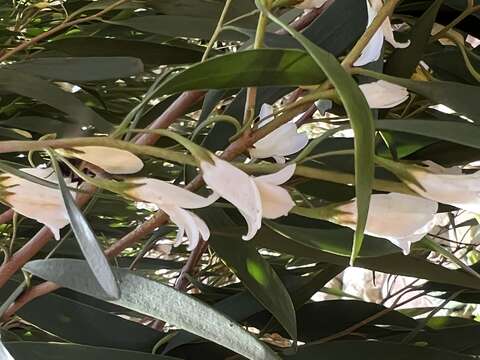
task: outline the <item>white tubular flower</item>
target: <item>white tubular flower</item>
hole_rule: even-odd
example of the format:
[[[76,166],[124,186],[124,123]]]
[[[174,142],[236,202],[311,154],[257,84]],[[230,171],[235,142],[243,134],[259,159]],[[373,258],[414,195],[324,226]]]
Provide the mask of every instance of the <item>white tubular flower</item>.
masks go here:
[[[256,178],[248,175],[231,164],[212,155],[213,164],[207,161],[201,161],[200,165],[203,175],[204,181],[218,196],[222,197],[234,205],[244,217],[247,223],[248,231],[246,235],[242,236],[242,239],[249,240],[253,238],[261,226],[261,221],[262,217],[273,219],[287,214],[294,205],[293,201],[287,191],[278,186],[286,181],[292,176],[295,169],[295,165],[288,166],[276,173]]]
[[[128,181],[139,186],[130,189],[125,192],[131,198],[139,201],[153,203],[169,215],[171,221],[177,225],[178,229],[175,246],[180,244],[186,232],[189,243],[188,250],[193,250],[197,245],[201,236],[203,240],[207,241],[210,236],[210,232],[205,222],[192,212],[184,209],[193,209],[207,207],[216,200],[212,197],[206,198],[184,189],[164,181],[152,178],[139,178]]]
[[[405,48],[409,46],[411,42],[400,43],[395,40],[391,23],[389,18],[387,17],[381,26],[371,39],[367,45],[363,50],[360,57],[354,62],[353,66],[362,66],[379,59],[382,51],[384,39],[396,48]],[[377,15],[378,11],[383,7],[383,0],[366,0],[368,15],[367,29],[369,27]]]
[[[427,167],[417,166],[410,166],[405,169],[410,175],[406,177],[398,174],[408,187],[423,197],[442,203],[451,205],[464,210],[479,214],[480,212],[480,171],[470,174],[458,174],[458,168],[445,168],[435,163],[427,162]]]
[[[24,216],[35,220],[43,224],[49,228],[54,235],[55,239],[59,241],[60,235],[60,230],[69,223],[69,218],[67,212],[60,190],[52,188],[29,181],[11,174],[6,174],[2,176],[1,183],[4,192],[3,201],[16,212]],[[57,183],[56,174],[52,168],[25,168],[20,170],[28,174],[41,178],[50,182]],[[68,186],[74,185],[67,179],[65,179]]]
[[[402,249],[405,255],[409,254],[411,244],[421,240],[436,224],[436,215],[438,208],[438,203],[434,201],[414,196],[395,193],[377,194],[372,195],[365,233],[369,235],[386,239]],[[357,218],[357,208],[356,199],[335,208],[342,213],[337,215],[334,220],[337,224],[345,226],[355,230]]]
[[[293,175],[295,171],[296,165],[295,164],[287,166],[278,172],[272,174],[260,176],[254,178],[255,183],[259,191],[262,205],[262,218],[275,219],[282,216],[286,216],[295,205],[295,204],[287,190],[279,186],[280,185],[288,181]]]
[[[323,6],[327,1],[328,0],[305,0],[301,2],[294,7],[301,9],[306,9],[319,8]]]
[[[358,86],[366,98],[369,105],[371,109],[391,108],[396,106],[406,101],[409,97],[409,93],[407,89],[401,86],[387,82],[387,81],[381,80],[361,85]]]
[[[108,173],[116,175],[119,174],[133,174],[138,172],[143,168],[144,164],[140,158],[128,151],[111,147],[97,146],[83,146],[81,147],[75,147],[71,150],[57,149],[58,152],[65,156],[80,159],[99,167]]]
[[[253,158],[257,158],[262,159],[272,157],[276,160],[277,163],[285,163],[285,156],[293,154],[303,149],[308,143],[308,137],[306,133],[298,133],[294,118],[291,122],[286,123],[255,143],[253,148],[249,149],[250,156]],[[263,104],[260,113],[260,119],[268,118],[260,124],[260,128],[274,119],[270,116],[273,114],[273,109],[271,105]]]

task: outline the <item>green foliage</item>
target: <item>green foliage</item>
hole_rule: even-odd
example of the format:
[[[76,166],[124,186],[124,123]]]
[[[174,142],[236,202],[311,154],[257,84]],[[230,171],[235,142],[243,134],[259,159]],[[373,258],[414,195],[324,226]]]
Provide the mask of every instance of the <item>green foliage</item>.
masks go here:
[[[0,359],[7,350],[15,360],[78,359],[160,360],[189,359],[359,359],[466,360],[480,356],[478,309],[480,302],[478,219],[446,203],[439,206],[444,221],[430,232],[429,240],[413,245],[409,256],[382,235],[365,233],[371,196],[386,192],[415,194],[388,170],[374,166],[374,154],[406,164],[433,161],[444,166],[461,166],[466,175],[478,170],[480,140],[480,51],[468,43],[443,45],[430,34],[436,22],[461,34],[479,38],[480,2],[463,0],[389,0],[397,41],[410,41],[410,47],[395,49],[385,41],[379,59],[359,68],[347,64],[358,40],[362,43],[367,25],[366,0],[335,0],[307,14],[295,7],[276,7],[277,1],[256,0],[70,0],[66,1],[12,0],[0,2],[0,190],[2,203],[14,206],[11,196],[20,185],[4,188],[8,176],[57,192],[70,221],[60,242],[49,241],[39,223],[25,215],[11,216],[5,204],[0,210],[0,251],[5,255],[0,270]],[[254,238],[247,242],[240,238],[247,232],[243,214],[223,198],[202,209],[181,205],[184,193],[164,193],[152,187],[147,191],[159,208],[169,211],[171,222],[153,206],[136,203],[134,193],[110,192],[106,186],[90,195],[66,183],[84,182],[62,162],[48,157],[49,148],[69,148],[88,137],[94,146],[97,137],[109,136],[140,156],[145,168],[134,174],[113,174],[102,171],[102,163],[115,157],[106,150],[90,161],[70,160],[95,185],[114,183],[123,186],[129,178],[154,177],[182,187],[193,180],[189,188],[205,198],[212,192],[202,184],[189,150],[227,151],[220,156],[256,178],[282,169],[272,158],[250,160],[249,148],[262,136],[306,110],[318,99],[332,101],[327,117],[317,113],[304,119],[301,130],[309,134],[311,146],[298,164],[295,175],[271,193],[287,192],[299,207],[321,209],[356,198],[356,215],[343,220],[350,228],[328,222],[332,218],[310,219],[292,213],[273,219],[265,218]],[[405,88],[409,97],[399,104],[371,111],[367,97],[358,85],[381,79]],[[188,228],[199,216],[212,233],[192,251],[183,244],[172,248],[179,227]],[[372,278],[355,280],[359,293],[350,294],[344,282],[350,259]],[[54,167],[58,181],[43,179],[18,170],[34,166]],[[396,306],[421,293],[429,294],[433,302],[406,309]],[[48,202],[37,191],[25,202],[48,214]],[[258,125],[262,104],[274,105],[271,121]],[[411,277],[414,282],[395,295],[397,278]],[[240,177],[225,186],[230,192],[241,188]],[[379,221],[387,221],[401,204],[394,204]],[[245,115],[245,103],[254,108],[253,123]],[[406,229],[401,213],[386,228],[394,228],[397,222]],[[298,153],[284,154],[288,165],[296,162]],[[75,201],[88,195],[92,198],[83,209]],[[187,150],[166,137],[165,133],[189,146]],[[282,138],[273,145],[285,145],[294,139]],[[149,128],[166,128],[170,131],[145,132]],[[382,284],[389,290],[375,298]],[[159,156],[168,152],[170,161]]]

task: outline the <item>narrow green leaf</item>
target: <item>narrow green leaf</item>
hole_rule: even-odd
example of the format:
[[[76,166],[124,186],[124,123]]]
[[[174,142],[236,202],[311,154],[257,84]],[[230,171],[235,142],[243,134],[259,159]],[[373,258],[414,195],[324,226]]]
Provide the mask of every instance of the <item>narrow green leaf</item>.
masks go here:
[[[0,69],[0,89],[34,99],[38,101],[49,105],[67,114],[70,119],[76,121],[79,129],[83,126],[89,127],[93,126],[97,132],[109,132],[112,128],[112,124],[107,121],[73,95],[64,91],[47,81],[32,75],[22,72],[4,69]]]
[[[63,81],[97,81],[122,78],[137,75],[143,72],[143,64],[139,59],[132,57],[64,57],[42,58],[33,59],[21,62],[17,62],[6,66],[6,69],[24,72],[36,76],[52,80]]]
[[[467,360],[472,358],[466,355],[437,349],[429,347],[409,345],[390,342],[368,341],[336,341],[303,348],[296,355],[285,357],[286,360],[300,360],[323,359],[348,360],[354,359],[357,360],[363,360],[384,359],[388,357],[389,360],[402,360],[406,359],[417,360]]]
[[[113,269],[119,282],[121,291],[121,298],[110,302],[152,317],[164,320],[190,332],[226,347],[251,360],[278,360],[279,358],[270,348],[256,339],[241,327],[209,306],[190,296],[182,293],[168,286],[145,278],[125,269]],[[90,268],[84,261],[68,259],[33,260],[24,266],[24,270],[44,279],[52,281],[60,285],[91,296],[97,297],[101,290]]]
[[[410,44],[407,48],[396,48],[389,58],[385,66],[385,73],[406,78],[410,77],[421,59],[430,38],[430,34],[437,15],[438,11],[444,0],[435,0],[419,19],[417,20],[409,34]]]
[[[86,259],[102,290],[97,296],[102,295],[112,299],[117,299],[120,295],[120,291],[117,282],[108,262],[89,224],[75,202],[73,197],[68,189],[57,161],[54,154],[49,151],[54,169],[57,175],[58,183],[70,221],[73,232]]]
[[[297,337],[297,325],[294,306],[287,290],[277,274],[266,260],[260,255],[255,247],[252,243],[241,240],[240,235],[241,231],[229,232],[224,232],[225,228],[233,225],[231,220],[222,209],[209,209],[201,210],[200,215],[206,221],[212,233],[210,238],[209,243],[215,251],[227,264],[239,278],[243,284],[250,292],[280,323],[295,341]]]
[[[62,359],[75,360],[82,360],[86,359],[95,360],[109,360],[113,359],[118,360],[181,360],[175,357],[155,355],[143,352],[127,351],[103,347],[97,347],[74,344],[38,342],[10,342],[6,345],[15,357],[15,360],[58,360]],[[1,360],[11,360],[7,358]]]
[[[355,148],[355,182],[358,217],[350,263],[352,264],[360,251],[366,225],[374,175],[374,140],[375,130],[372,113],[364,96],[353,79],[342,67],[334,56],[319,47],[300,33],[294,30],[270,13],[262,4],[260,0],[256,0],[257,7],[267,14],[269,18],[280,26],[302,44],[334,86],[343,103],[349,117],[355,136],[354,140]]]
[[[253,86],[268,86],[311,85],[318,84],[326,79],[322,71],[311,71],[316,64],[309,55],[302,50],[266,49],[250,50],[214,57],[202,63],[196,64],[185,70],[172,78],[159,89],[160,94],[170,94],[187,90],[204,89],[226,89]]]
[[[376,126],[378,130],[389,130],[412,134],[421,135],[436,139],[443,140],[475,148],[480,149],[480,142],[477,140],[480,139],[480,126],[466,122],[416,119],[400,120],[382,120],[384,119],[375,121]]]

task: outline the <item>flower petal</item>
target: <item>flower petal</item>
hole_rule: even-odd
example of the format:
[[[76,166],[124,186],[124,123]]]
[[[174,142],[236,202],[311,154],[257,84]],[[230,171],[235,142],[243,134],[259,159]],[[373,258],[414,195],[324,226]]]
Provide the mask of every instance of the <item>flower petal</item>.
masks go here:
[[[281,187],[276,185],[273,185],[267,182],[261,181],[258,177],[254,180],[256,184],[260,193],[262,204],[262,217],[269,219],[275,219],[284,216],[288,215],[289,211],[295,206],[295,202],[292,199],[288,191]]]
[[[8,188],[7,191],[11,193],[6,196],[5,200],[12,208],[16,212],[24,216],[35,220],[47,226],[52,232],[57,240],[60,238],[59,230],[69,223],[69,219],[60,190],[41,185],[24,179],[11,174],[7,174],[7,178],[2,181],[1,185]],[[27,168],[20,170],[31,175],[39,177],[52,182],[56,180],[54,171],[50,168]],[[72,185],[71,181],[67,181],[67,185]]]
[[[435,226],[436,213],[438,209],[438,204],[434,201],[414,196],[395,193],[388,194],[376,194],[372,195],[365,233],[370,235],[387,239],[405,251],[409,250],[409,243],[420,240]],[[349,220],[342,223],[342,220],[338,221],[339,224],[355,229],[357,215],[355,198],[352,202],[338,206],[338,210],[351,214],[344,218]],[[341,215],[338,219],[342,219]]]
[[[256,182],[260,181],[266,183],[274,185],[279,185],[283,184],[289,180],[294,174],[296,168],[296,164],[291,164],[276,172],[271,174],[259,176],[255,178]]]
[[[128,151],[120,149],[100,146],[85,146],[79,147],[72,148],[77,152],[67,152],[68,156],[72,156],[90,163],[99,167],[110,174],[131,174],[139,172],[143,168],[144,164],[140,158]]]
[[[394,107],[407,100],[409,96],[408,90],[406,88],[381,80],[369,83],[360,85],[359,87],[362,92],[367,100],[368,104],[372,109],[385,108],[390,108]]]
[[[127,191],[127,195],[135,199],[140,201],[153,203],[161,207],[165,204],[175,204],[182,208],[191,209],[207,207],[217,200],[212,196],[206,198],[182,188],[162,180],[151,178],[138,178],[128,181],[132,183],[140,185]]]
[[[359,67],[378,60],[380,57],[382,51],[384,39],[384,34],[382,29],[379,29],[372,37],[367,45],[363,50],[359,58],[355,61],[353,65]],[[377,12],[368,0],[366,0],[368,16],[367,28],[371,25],[377,14]]]
[[[281,126],[254,144],[254,148],[249,149],[250,155],[255,158],[266,158],[274,156],[284,156],[296,153],[305,147],[308,143],[308,137],[306,133],[298,133],[296,125],[293,123],[288,123]]]
[[[411,173],[422,187],[410,182],[407,183],[410,188],[425,198],[447,204],[475,213],[480,213],[480,171],[472,174],[464,175],[437,174],[418,168]]]
[[[383,24],[382,25],[382,30],[386,41],[391,44],[394,48],[405,48],[409,46],[410,45],[410,41],[404,42],[406,43],[401,43],[395,40],[393,32],[393,29],[389,18],[387,17]]]
[[[261,226],[262,206],[259,191],[253,179],[245,173],[227,162],[212,155],[213,164],[204,161],[199,164],[202,171],[204,180],[211,189],[219,195],[231,203],[236,206],[247,222],[248,227],[248,231],[247,235],[243,236],[244,241],[252,238]]]
[[[182,241],[184,233],[186,232],[189,243],[188,250],[191,251],[198,245],[201,234],[204,240],[209,240],[210,232],[205,222],[193,213],[174,205],[162,205],[162,210],[169,215],[171,221],[177,225],[179,229],[176,237],[175,246],[178,246]]]

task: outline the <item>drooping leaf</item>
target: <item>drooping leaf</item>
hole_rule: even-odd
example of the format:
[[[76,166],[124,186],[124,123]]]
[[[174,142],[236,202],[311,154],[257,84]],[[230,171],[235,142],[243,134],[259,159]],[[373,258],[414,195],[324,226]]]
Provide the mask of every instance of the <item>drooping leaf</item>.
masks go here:
[[[107,299],[118,299],[120,295],[120,291],[116,279],[92,229],[81,211],[78,207],[72,195],[68,189],[58,163],[54,155],[51,155],[51,160],[57,176],[59,186],[70,221],[71,227],[84,256],[91,270],[98,282],[103,292],[98,293],[97,296],[106,296]]]
[[[233,322],[203,303],[170,287],[142,277],[123,269],[113,269],[120,285],[121,297],[117,300],[110,300],[110,302],[155,318],[161,319],[226,347],[250,359],[278,360],[278,356],[271,350]],[[67,259],[34,260],[24,265],[25,270],[35,275],[76,291],[92,296],[97,297],[101,290],[89,267],[84,261]]]
[[[291,28],[269,12],[260,1],[256,0],[256,4],[262,11],[267,13],[270,19],[280,26],[304,46],[307,52],[311,55],[318,67],[323,71],[335,88],[345,108],[355,135],[354,139],[355,149],[355,184],[357,204],[357,221],[350,261],[353,264],[361,248],[368,215],[369,206],[374,176],[374,141],[375,131],[372,113],[364,96],[353,79],[342,67],[334,56],[316,45],[302,34]]]
[[[212,231],[209,243],[215,251],[228,265],[242,281],[244,285],[259,302],[272,313],[293,339],[297,336],[295,312],[292,301],[284,285],[281,281],[276,273],[269,264],[258,252],[252,243],[248,242],[242,241],[240,237],[240,232],[232,233],[233,237],[224,235],[222,230],[226,225],[231,224],[225,214],[220,210],[214,209],[209,211],[208,217],[202,213],[202,217],[207,220],[212,219],[209,223],[211,229],[219,228],[219,232]]]
[[[143,72],[143,64],[139,59],[131,57],[112,57],[83,57],[79,58],[71,57],[65,57],[39,58],[11,64],[5,67],[6,69],[23,72],[36,76],[47,79],[59,81],[96,81],[123,78],[139,74]]]
[[[86,57],[103,57],[122,56],[133,57],[141,59],[144,64],[157,65],[170,65],[190,63],[201,60],[202,52],[186,48],[172,45],[160,44],[152,42],[117,39],[112,39],[93,37],[73,37],[57,40],[46,44],[46,49],[60,51],[71,56]]]
[[[94,111],[83,103],[72,94],[66,93],[56,86],[47,81],[27,73],[4,69],[0,69],[0,89],[34,99],[41,102],[49,105],[65,113],[72,120],[76,121],[78,128],[93,126],[99,132],[109,132],[112,128],[112,124],[107,121]]]

